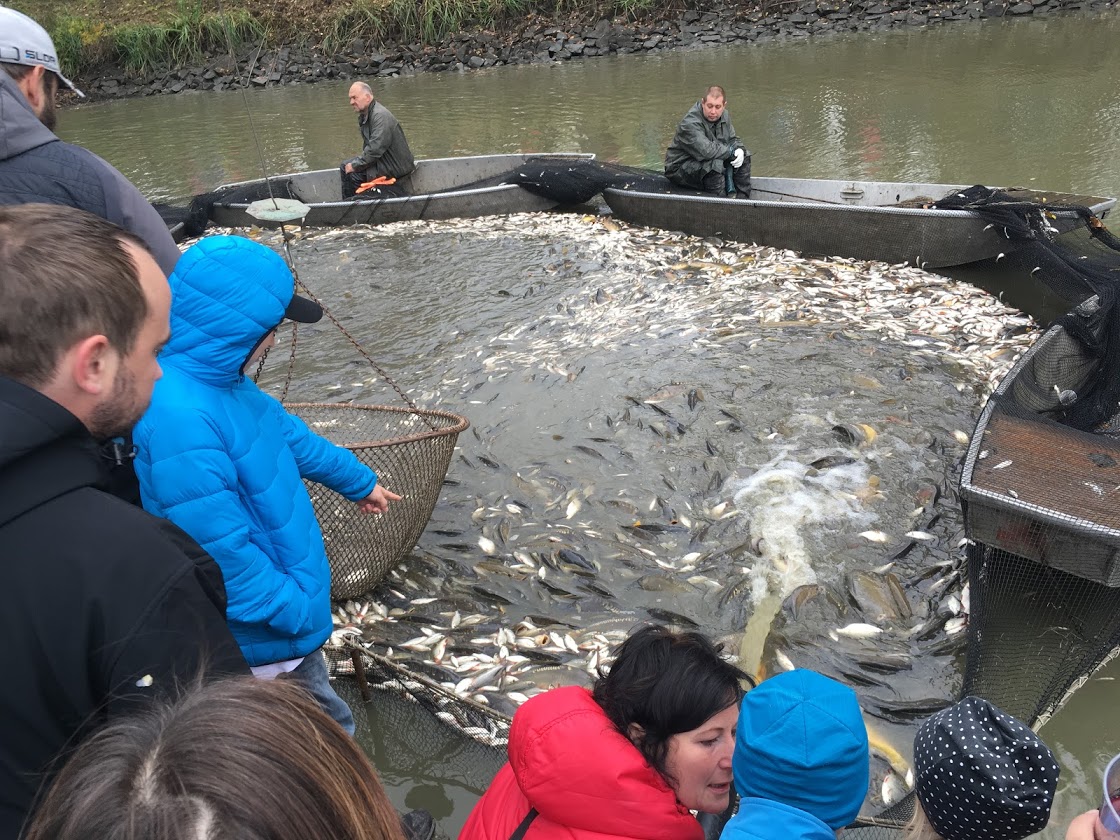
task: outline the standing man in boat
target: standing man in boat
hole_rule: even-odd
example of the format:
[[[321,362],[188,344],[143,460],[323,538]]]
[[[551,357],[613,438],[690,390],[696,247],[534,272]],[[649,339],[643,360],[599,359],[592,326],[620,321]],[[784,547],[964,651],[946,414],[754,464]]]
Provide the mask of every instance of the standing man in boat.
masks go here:
[[[162,218],[131,182],[103,159],[83,148],[62,141],[52,132],[56,122],[56,96],[61,85],[81,97],[82,93],[62,74],[55,47],[47,31],[29,16],[0,5],[0,70],[0,110],[0,205],[42,202],[71,206],[96,214],[140,237],[156,259],[165,276],[170,274],[181,254]]]
[[[726,96],[723,87],[715,85],[709,87],[702,98],[688,112],[679,125],[666,153],[665,162],[665,176],[676,185],[719,195],[735,194],[742,198],[750,198],[751,157],[733,128],[726,106]]]
[[[102,490],[110,462],[99,452],[98,441],[129,431],[147,406],[161,369],[156,357],[169,332],[170,290],[162,271],[138,238],[91,214],[65,206],[28,204],[0,208],[0,487],[0,543],[3,547],[3,586],[0,590],[0,669],[6,684],[0,695],[0,839],[15,840],[56,757],[75,746],[98,725],[156,696],[170,696],[202,674],[248,673],[248,668],[225,620],[225,586],[218,565],[180,529]]]
[[[358,114],[359,127],[363,142],[363,149],[359,156],[341,165],[343,198],[353,198],[359,189],[363,198],[399,197],[406,194],[399,180],[415,170],[415,162],[402,128],[397,120],[385,106],[375,100],[371,87],[366,82],[354,82],[349,89],[349,102]],[[363,187],[373,182],[373,186]]]

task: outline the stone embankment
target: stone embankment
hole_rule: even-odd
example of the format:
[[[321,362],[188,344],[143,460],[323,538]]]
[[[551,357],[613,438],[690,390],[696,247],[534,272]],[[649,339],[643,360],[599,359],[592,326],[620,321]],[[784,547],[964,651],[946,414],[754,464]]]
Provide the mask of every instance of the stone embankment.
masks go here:
[[[600,20],[579,25],[564,26],[539,20],[499,32],[482,31],[456,34],[435,45],[405,44],[372,45],[357,39],[340,53],[326,54],[318,48],[252,46],[235,57],[227,54],[208,57],[194,66],[137,76],[111,70],[82,81],[85,92],[97,99],[203,90],[222,90],[243,86],[247,77],[251,86],[260,87],[343,79],[384,77],[421,72],[458,71],[514,64],[543,63],[603,55],[655,52],[810,36],[836,32],[872,31],[990,18],[1099,10],[1114,6],[1118,0],[908,0],[791,0],[749,9],[731,5],[707,11],[687,11],[669,20],[643,22]]]

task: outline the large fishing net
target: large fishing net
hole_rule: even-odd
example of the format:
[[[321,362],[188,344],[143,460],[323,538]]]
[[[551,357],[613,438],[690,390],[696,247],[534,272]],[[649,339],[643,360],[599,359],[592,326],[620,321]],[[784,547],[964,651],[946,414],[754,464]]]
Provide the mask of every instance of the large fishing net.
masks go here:
[[[977,187],[939,203],[950,208],[974,210],[1003,230],[1010,243],[1010,264],[1025,282],[1042,282],[1074,309],[1057,320],[1002,380],[981,413],[964,462],[960,490],[968,537],[968,585],[971,591],[967,662],[961,696],[979,695],[1038,729],[1099,668],[1120,653],[1120,381],[1120,314],[1115,310],[1120,279],[1120,241],[1083,207],[1041,205],[1019,200],[1013,194]],[[893,837],[914,813],[913,794],[872,819],[862,819],[848,836],[871,839]],[[1086,221],[1083,228],[1056,237],[1048,226],[1049,213],[1076,211]]]
[[[1120,422],[1115,365],[1117,316],[1112,286],[1120,266],[1116,240],[1090,216],[1083,231],[1054,238],[1045,228],[1046,207],[1026,204],[989,191],[970,200],[979,213],[990,203],[993,224],[1006,225],[1008,240],[1017,238],[1016,264],[1026,282],[1043,282],[1076,309],[1058,321],[1012,369],[984,408],[964,464],[961,491],[969,539],[966,572],[970,597],[967,662],[961,694],[978,694],[1038,727],[1091,673],[1116,653],[1120,642],[1120,515],[1113,496],[1120,492]],[[365,697],[373,697],[379,723],[398,748],[416,756],[418,779],[430,763],[433,780],[456,780],[469,790],[481,792],[504,759],[511,709],[502,689],[480,694],[489,674],[484,670],[464,675],[415,659],[382,656],[359,638],[338,633],[330,654],[335,675],[351,677]],[[896,837],[914,811],[912,793],[874,816],[861,817],[847,835],[872,840]],[[385,642],[392,648],[431,650],[442,643],[447,657],[468,651],[418,623]]]
[[[1114,282],[1120,277],[1120,243],[1083,208],[1028,203],[1011,194],[977,188],[946,200],[986,216],[1010,240],[1006,262],[1028,282],[1042,282],[1074,309],[1047,332],[1004,379],[982,412],[963,466],[961,496],[969,540],[966,572],[970,594],[967,662],[961,694],[978,694],[1035,726],[1043,724],[1075,689],[1120,649],[1120,519],[1115,495],[1120,493],[1120,377],[1116,376],[1120,329]],[[345,678],[344,691],[373,701],[380,747],[413,756],[411,776],[443,786],[450,780],[475,794],[483,791],[505,758],[515,675],[493,675],[494,667],[463,673],[437,663],[474,652],[462,633],[444,635],[404,609],[407,597],[393,589],[423,557],[410,552],[431,513],[464,419],[444,412],[420,410],[409,402],[408,407],[292,405],[317,432],[354,450],[394,489],[406,488],[408,517],[365,517],[334,494],[316,489],[313,494],[332,564],[335,599],[362,599],[379,583],[381,596],[401,597],[401,608],[383,597],[377,608],[391,610],[382,626],[395,632],[376,651],[349,622],[372,604],[347,602],[327,651],[333,675]],[[658,173],[616,166],[590,168],[555,161],[532,163],[507,176],[566,205],[585,201],[608,184],[658,192],[673,189]],[[912,793],[873,817],[861,817],[847,836],[872,840],[895,837],[914,811]],[[1082,229],[1056,237],[1047,224],[1047,212],[1075,212],[1086,219]],[[534,663],[573,679],[570,667],[538,657]],[[460,616],[451,602],[437,605],[453,628]],[[544,636],[563,636],[563,616],[542,617],[560,622]],[[521,652],[547,658],[545,647]],[[500,627],[479,628],[479,636],[501,631]],[[264,197],[255,193],[238,196],[241,201]],[[411,649],[421,656],[399,657]]]
[[[641,168],[559,155],[529,157],[526,162],[503,173],[448,187],[443,192],[462,192],[505,185],[517,185],[562,207],[576,206],[588,202],[607,188],[627,189],[663,193],[673,192],[696,193],[673,186],[660,172]],[[270,198],[301,200],[294,188],[291,178],[275,177],[269,179],[229,185],[191,197],[188,207],[160,203],[157,208],[168,226],[185,222],[185,235],[198,236],[203,232],[216,204],[225,207],[244,205]]]

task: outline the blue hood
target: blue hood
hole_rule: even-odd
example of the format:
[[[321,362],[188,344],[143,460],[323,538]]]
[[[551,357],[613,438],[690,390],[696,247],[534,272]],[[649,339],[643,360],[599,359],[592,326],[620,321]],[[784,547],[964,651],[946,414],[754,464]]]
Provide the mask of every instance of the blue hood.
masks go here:
[[[732,767],[739,796],[773,800],[806,812],[834,829],[846,826],[856,817],[868,792],[869,776],[868,738],[856,695],[850,688],[810,670],[796,670],[776,675],[747,693],[742,703]]]
[[[172,296],[170,324],[171,338],[161,355],[160,362],[176,367],[197,380],[211,384],[231,383],[240,379],[242,366],[265,335],[279,325],[294,294],[294,278],[282,258],[268,247],[242,237],[232,236],[213,236],[201,240],[183,254],[169,280]]]
[[[836,840],[835,831],[815,817],[799,809],[769,799],[743,798],[739,801],[738,813],[725,825],[719,840]]]

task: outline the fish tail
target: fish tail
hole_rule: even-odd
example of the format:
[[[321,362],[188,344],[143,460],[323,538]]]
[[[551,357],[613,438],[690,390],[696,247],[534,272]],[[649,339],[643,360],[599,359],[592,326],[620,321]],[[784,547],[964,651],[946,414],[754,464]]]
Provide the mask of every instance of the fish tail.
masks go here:
[[[896,748],[887,741],[872,725],[868,724],[865,717],[864,721],[868,736],[869,748],[872,752],[877,753],[884,758],[901,779],[905,779],[910,769],[909,764]]]

